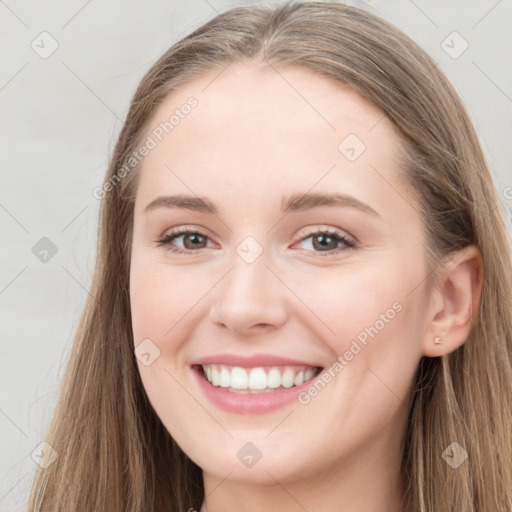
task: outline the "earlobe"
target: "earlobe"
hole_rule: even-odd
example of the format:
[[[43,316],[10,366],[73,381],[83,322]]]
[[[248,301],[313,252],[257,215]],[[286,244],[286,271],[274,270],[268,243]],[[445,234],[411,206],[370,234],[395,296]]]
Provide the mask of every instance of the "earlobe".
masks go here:
[[[473,324],[474,317],[477,313],[480,302],[483,280],[483,262],[479,249],[473,245],[456,252],[438,273],[438,280],[439,286],[435,292],[438,300],[432,301],[432,307],[429,313],[431,319],[425,333],[422,352],[425,357],[438,357],[454,351],[464,343],[469,335]]]

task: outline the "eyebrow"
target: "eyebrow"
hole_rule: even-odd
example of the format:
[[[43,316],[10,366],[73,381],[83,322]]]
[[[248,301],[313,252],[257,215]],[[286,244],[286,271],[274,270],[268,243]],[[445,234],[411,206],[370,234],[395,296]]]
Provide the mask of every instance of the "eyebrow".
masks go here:
[[[378,212],[365,203],[350,195],[338,193],[333,194],[317,193],[297,193],[290,196],[282,197],[281,204],[281,211],[285,214],[296,211],[305,211],[316,207],[325,206],[342,206],[354,208],[376,217],[382,218]],[[147,212],[160,208],[180,208],[207,214],[217,215],[219,211],[215,204],[206,198],[184,195],[175,195],[171,196],[161,196],[152,201],[146,206],[144,211]]]

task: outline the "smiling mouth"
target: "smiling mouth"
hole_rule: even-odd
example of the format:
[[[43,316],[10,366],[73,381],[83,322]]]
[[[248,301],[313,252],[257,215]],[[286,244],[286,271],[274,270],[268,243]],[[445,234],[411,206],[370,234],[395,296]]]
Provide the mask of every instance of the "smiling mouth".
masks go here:
[[[218,387],[230,392],[242,394],[257,394],[273,392],[298,386],[313,379],[322,371],[322,367],[300,366],[264,366],[249,368],[217,364],[206,364],[204,365],[195,365],[196,371],[213,386]]]

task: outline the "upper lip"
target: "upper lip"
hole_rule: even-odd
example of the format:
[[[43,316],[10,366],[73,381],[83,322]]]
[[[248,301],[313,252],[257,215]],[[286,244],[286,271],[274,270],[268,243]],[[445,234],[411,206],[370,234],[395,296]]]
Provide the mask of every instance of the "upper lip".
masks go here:
[[[320,366],[312,363],[283,357],[275,355],[265,354],[255,354],[250,356],[246,356],[233,354],[216,354],[199,358],[192,362],[191,365],[225,364],[224,365],[249,368],[267,366],[304,366],[317,367]]]

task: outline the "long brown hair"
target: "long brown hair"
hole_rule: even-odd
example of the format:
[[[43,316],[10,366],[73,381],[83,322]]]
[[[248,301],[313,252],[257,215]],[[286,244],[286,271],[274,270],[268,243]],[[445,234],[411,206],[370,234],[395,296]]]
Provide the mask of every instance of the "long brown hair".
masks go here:
[[[402,475],[406,490],[404,509],[422,512],[492,512],[512,510],[512,258],[504,211],[472,123],[458,95],[431,58],[402,32],[367,11],[331,2],[288,2],[273,8],[259,5],[237,7],[220,14],[171,47],[144,76],[134,96],[110,163],[101,204],[96,265],[90,295],[81,319],[62,386],[61,396],[45,439],[59,455],[47,469],[38,469],[30,497],[30,510],[135,512],[199,510],[204,494],[201,469],[180,450],[155,413],[145,393],[136,365],[130,315],[129,282],[131,238],[138,165],[129,172],[120,173],[149,127],[150,119],[166,95],[193,77],[244,60],[304,67],[351,87],[381,110],[397,126],[407,150],[400,173],[416,198],[428,242],[426,250],[431,270],[453,251],[475,244],[480,250],[484,266],[484,280],[480,304],[468,339],[458,350],[439,358],[421,358],[403,449]],[[468,460],[455,470],[442,459],[442,452],[454,441],[468,452]]]

